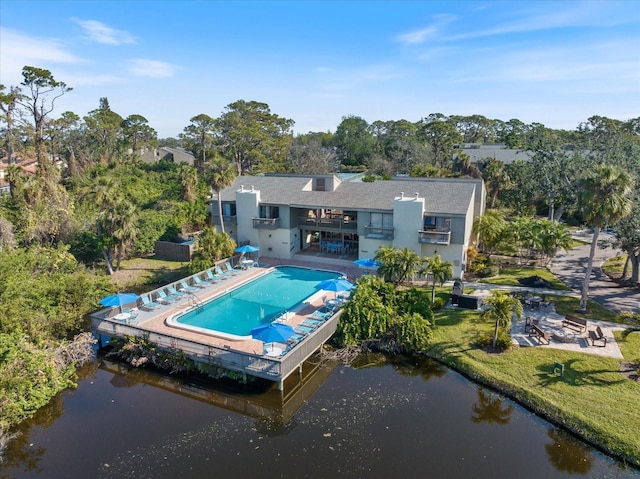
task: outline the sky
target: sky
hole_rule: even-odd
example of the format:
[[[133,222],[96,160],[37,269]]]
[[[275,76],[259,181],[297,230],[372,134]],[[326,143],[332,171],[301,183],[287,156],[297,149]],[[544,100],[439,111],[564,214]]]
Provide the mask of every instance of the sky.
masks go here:
[[[68,110],[82,116],[97,108],[101,97],[107,97],[112,110],[125,117],[136,113],[145,117],[161,138],[176,137],[198,113],[218,118],[229,104],[239,100],[264,102],[275,115],[293,120],[295,134],[335,130],[344,117],[352,115],[372,121],[419,120],[434,112],[449,115],[481,115],[493,119],[541,123],[551,128],[573,129],[593,115],[625,120],[640,117],[640,1],[392,1],[141,1],[56,1],[2,0],[0,7],[0,83],[8,87],[22,82],[21,69],[27,65],[50,70],[55,78],[74,89],[56,101],[53,118]]]

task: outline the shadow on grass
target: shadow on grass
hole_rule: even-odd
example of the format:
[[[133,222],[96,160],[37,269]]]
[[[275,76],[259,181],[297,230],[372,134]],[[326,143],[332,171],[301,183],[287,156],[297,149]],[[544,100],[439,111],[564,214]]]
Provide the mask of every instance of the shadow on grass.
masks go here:
[[[556,383],[561,382],[573,386],[581,386],[588,385],[605,387],[624,382],[625,378],[615,379],[608,379],[603,376],[611,373],[619,373],[619,370],[599,369],[594,369],[586,371],[578,371],[572,366],[581,361],[577,359],[572,359],[561,363],[565,366],[562,374],[558,370],[554,370],[555,363],[549,362],[548,364],[536,366],[538,371],[537,375],[542,386],[546,387]]]

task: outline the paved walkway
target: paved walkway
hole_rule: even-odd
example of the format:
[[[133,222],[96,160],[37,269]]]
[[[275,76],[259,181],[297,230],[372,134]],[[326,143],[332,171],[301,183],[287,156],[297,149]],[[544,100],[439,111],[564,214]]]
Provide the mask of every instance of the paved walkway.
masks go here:
[[[610,310],[619,313],[623,311],[631,311],[640,314],[640,291],[623,287],[612,281],[602,272],[601,267],[606,259],[622,254],[611,247],[603,248],[611,239],[610,235],[603,233],[599,235],[598,246],[595,251],[592,274],[590,281],[589,297]],[[571,288],[579,295],[581,290],[587,265],[591,245],[587,244],[567,252],[560,251],[550,265],[550,269],[558,279]],[[576,238],[589,243],[593,235],[586,230],[575,235]]]

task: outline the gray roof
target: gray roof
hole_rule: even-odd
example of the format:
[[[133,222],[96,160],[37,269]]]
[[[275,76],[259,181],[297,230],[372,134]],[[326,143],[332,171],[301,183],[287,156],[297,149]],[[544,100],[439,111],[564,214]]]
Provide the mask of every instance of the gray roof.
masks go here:
[[[517,149],[509,149],[503,148],[499,147],[466,148],[456,151],[462,151],[470,157],[472,163],[476,163],[482,160],[493,158],[506,164],[510,164],[517,160],[523,160],[527,161],[531,159],[534,153],[530,151],[525,151]]]
[[[235,191],[244,186],[245,190],[253,188],[260,191],[260,201],[267,204],[309,208],[330,208],[348,210],[392,211],[394,199],[401,196],[412,197],[417,193],[424,198],[426,211],[437,214],[465,215],[473,199],[477,181],[453,180],[449,179],[440,181],[432,179],[417,182],[417,179],[407,180],[376,181],[371,183],[357,182],[341,182],[334,191],[310,191],[311,178],[299,176],[242,176],[236,178],[234,185],[222,191],[222,201],[235,202]]]

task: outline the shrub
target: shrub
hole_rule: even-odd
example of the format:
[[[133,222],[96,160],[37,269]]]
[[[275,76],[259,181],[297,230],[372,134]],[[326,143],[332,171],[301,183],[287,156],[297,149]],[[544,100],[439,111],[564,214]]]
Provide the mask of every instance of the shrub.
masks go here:
[[[495,265],[490,265],[492,266],[486,266],[478,271],[476,273],[477,276],[481,278],[493,277],[499,274],[499,267]]]

